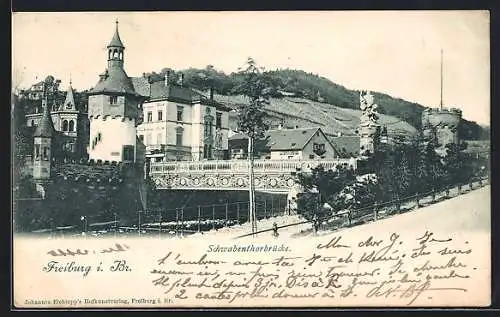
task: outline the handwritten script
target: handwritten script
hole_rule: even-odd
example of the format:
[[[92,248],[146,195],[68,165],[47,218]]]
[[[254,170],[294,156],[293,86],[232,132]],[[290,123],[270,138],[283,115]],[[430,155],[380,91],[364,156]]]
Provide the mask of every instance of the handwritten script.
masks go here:
[[[383,237],[369,236],[363,239],[346,241],[341,235],[326,238],[306,252],[290,253],[289,248],[282,247],[283,252],[274,252],[247,254],[243,247],[226,248],[237,250],[230,256],[221,256],[213,251],[213,246],[198,254],[192,252],[186,254],[175,251],[167,251],[159,257],[149,271],[151,283],[158,292],[157,296],[161,296],[176,303],[199,301],[214,305],[220,305],[252,301],[273,305],[277,305],[285,299],[302,300],[308,303],[325,303],[325,299],[347,299],[356,297],[358,299],[389,299],[397,305],[413,305],[424,304],[437,294],[445,292],[451,297],[471,291],[463,287],[464,281],[471,278],[477,268],[472,265],[471,259],[474,255],[466,240],[460,241],[447,237],[438,236],[432,232],[426,231],[410,239],[403,240],[398,233],[389,233]]]

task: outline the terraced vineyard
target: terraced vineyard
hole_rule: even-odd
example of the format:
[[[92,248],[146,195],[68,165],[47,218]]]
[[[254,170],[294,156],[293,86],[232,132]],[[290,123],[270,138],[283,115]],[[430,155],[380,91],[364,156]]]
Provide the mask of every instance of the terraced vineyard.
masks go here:
[[[357,110],[338,107],[330,104],[317,102],[302,98],[292,97],[284,97],[282,98],[272,98],[270,104],[266,106],[266,110],[269,116],[277,120],[283,118],[285,127],[315,127],[320,126],[327,135],[333,136],[337,136],[339,132],[343,135],[355,135],[360,122],[361,111]],[[416,133],[416,129],[408,123],[398,118],[387,115],[380,115],[380,123],[386,126],[390,135],[408,135]],[[244,96],[231,96],[214,94],[214,99],[219,102],[232,108],[236,104],[246,104]],[[233,111],[230,115],[230,125],[232,129],[236,129],[237,119],[237,115]]]

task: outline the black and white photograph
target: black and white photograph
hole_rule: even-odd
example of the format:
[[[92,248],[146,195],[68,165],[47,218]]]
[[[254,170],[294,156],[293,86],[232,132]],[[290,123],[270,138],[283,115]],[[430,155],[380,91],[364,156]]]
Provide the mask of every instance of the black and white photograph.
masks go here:
[[[12,19],[11,155],[12,159],[13,307],[20,309],[270,307],[483,307],[491,304],[490,107],[490,12],[458,10],[454,11],[293,11],[13,12]]]

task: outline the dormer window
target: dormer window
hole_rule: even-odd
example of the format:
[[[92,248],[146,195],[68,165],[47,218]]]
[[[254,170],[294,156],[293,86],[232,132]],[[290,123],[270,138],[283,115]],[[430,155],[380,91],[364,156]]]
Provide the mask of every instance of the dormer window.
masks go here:
[[[109,99],[109,103],[112,105],[116,105],[118,103],[118,99],[117,96],[110,96]]]

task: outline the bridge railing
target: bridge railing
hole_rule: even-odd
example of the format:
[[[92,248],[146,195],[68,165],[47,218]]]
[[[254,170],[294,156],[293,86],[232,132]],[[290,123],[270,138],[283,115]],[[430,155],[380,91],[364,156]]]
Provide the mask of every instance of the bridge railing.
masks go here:
[[[157,174],[189,172],[194,172],[198,171],[203,172],[244,172],[248,171],[249,163],[247,160],[217,160],[212,161],[187,161],[165,162],[155,162],[150,164],[150,173],[153,175]],[[358,162],[354,159],[315,160],[254,160],[254,172],[258,173],[273,172],[289,172],[306,171],[321,165],[327,170],[339,165],[343,165],[352,166],[355,170]]]

